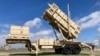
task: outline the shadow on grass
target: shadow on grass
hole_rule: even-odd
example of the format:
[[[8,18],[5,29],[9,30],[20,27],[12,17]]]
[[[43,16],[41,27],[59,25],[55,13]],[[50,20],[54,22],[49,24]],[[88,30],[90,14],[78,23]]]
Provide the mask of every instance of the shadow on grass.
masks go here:
[[[46,56],[50,55],[57,56],[89,56],[89,54],[82,53],[78,54],[71,54],[67,55],[63,54],[56,54],[53,52],[43,52],[45,53],[40,53],[37,55],[34,53],[35,54],[29,53],[23,53],[11,54],[9,56]]]

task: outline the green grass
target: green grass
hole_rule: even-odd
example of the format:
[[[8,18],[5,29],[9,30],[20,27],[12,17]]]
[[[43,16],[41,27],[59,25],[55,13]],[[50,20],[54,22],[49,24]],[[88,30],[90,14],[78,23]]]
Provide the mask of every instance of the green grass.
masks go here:
[[[91,56],[90,52],[88,51],[82,51],[80,54],[76,55],[68,55],[60,54],[56,54],[53,52],[46,52],[40,53],[37,55],[34,53],[35,54],[31,53],[17,53],[9,54],[9,56]],[[100,51],[96,51],[94,52],[95,56],[100,56]],[[6,56],[4,55],[0,55],[1,56]]]
[[[39,55],[27,53],[14,54],[12,54],[8,55],[11,56],[91,56],[91,54],[89,52],[85,51],[83,52],[79,53],[81,54],[75,55],[68,55],[60,54],[56,54],[52,52],[48,53],[48,52],[37,54]],[[95,54],[94,52],[95,56],[100,56],[100,52],[95,52]]]

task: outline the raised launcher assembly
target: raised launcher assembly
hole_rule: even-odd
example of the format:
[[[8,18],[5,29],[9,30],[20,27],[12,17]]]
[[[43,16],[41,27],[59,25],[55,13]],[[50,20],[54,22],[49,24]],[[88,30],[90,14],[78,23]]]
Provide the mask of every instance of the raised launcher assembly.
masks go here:
[[[73,42],[73,39],[76,39],[78,36],[80,32],[80,28],[76,23],[71,20],[69,16],[68,16],[62,11],[61,11],[57,5],[53,3],[54,4],[49,4],[49,7],[45,12],[43,16],[43,17],[53,28],[54,29],[55,29],[60,32],[60,33],[62,36],[62,40],[59,40],[59,43],[58,43],[54,45],[55,49],[54,47],[55,51],[55,53],[59,53],[70,54],[79,54],[82,49],[82,45],[86,46],[87,47],[91,50],[92,50],[91,46],[88,45],[84,43],[78,42]],[[56,39],[57,37],[58,39],[57,34],[54,34],[56,35]]]
[[[51,6],[49,3],[49,7],[46,11],[43,16],[44,19],[47,20],[50,25],[54,28],[60,32],[61,32],[62,32],[63,36],[67,39],[76,39],[77,38],[79,33],[80,33],[80,27],[71,20],[63,11],[61,11],[57,5],[53,3]],[[61,30],[62,31],[60,31],[60,30]]]
[[[22,43],[26,44],[27,47],[28,45],[28,50],[31,51],[31,43],[29,39],[29,27],[25,27],[17,26],[11,26],[10,30],[10,34],[8,35],[10,35],[8,39],[6,39],[6,43],[9,44],[13,44]]]

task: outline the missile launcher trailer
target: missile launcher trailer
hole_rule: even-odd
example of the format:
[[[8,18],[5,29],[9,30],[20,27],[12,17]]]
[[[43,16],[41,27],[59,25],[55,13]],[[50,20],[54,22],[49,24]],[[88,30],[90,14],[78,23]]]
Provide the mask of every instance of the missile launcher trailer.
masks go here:
[[[55,29],[60,32],[62,36],[62,40],[57,40],[60,42],[54,45],[55,49],[54,47],[56,53],[72,54],[79,54],[81,50],[81,47],[80,42],[72,42],[74,41],[72,40],[77,38],[79,33],[80,33],[80,27],[69,18],[69,16],[67,16],[64,12],[60,10],[58,6],[55,4],[49,4],[49,7],[45,12],[43,16],[43,18],[47,21],[48,21],[49,24]]]
[[[6,43],[9,44],[25,43],[27,48],[28,48],[29,51],[36,50],[37,52],[42,49],[55,49],[55,53],[59,54],[63,53],[64,54],[79,54],[82,49],[82,45],[83,45],[91,49],[92,50],[91,46],[88,45],[84,43],[78,42],[74,42],[73,40],[77,38],[78,38],[79,32],[80,34],[80,28],[76,23],[72,21],[70,17],[66,15],[63,11],[61,11],[57,5],[53,3],[54,4],[49,4],[49,7],[45,12],[43,16],[44,19],[53,27],[54,33],[56,37],[56,40],[50,39],[40,39],[33,43],[32,44],[29,38],[29,27],[26,27],[22,26],[24,27],[18,26],[11,26],[10,31],[10,35],[8,39],[6,39]],[[55,31],[56,30],[61,34],[62,38],[63,39],[59,39]]]
[[[11,26],[10,30],[10,34],[8,35],[10,35],[8,39],[6,39],[6,43],[9,44],[18,44],[19,43],[26,44],[27,47],[28,45],[28,50],[31,51],[31,43],[29,39],[29,27],[25,27],[17,26]]]

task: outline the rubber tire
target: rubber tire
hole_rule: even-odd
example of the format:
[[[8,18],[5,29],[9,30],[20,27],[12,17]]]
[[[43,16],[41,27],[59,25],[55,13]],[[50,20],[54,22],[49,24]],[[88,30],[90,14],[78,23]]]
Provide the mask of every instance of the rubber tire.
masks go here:
[[[69,46],[65,46],[63,49],[63,54],[72,54],[71,47]]]
[[[60,49],[55,49],[55,53],[57,54],[61,54],[62,52],[62,48],[58,48]]]
[[[82,49],[78,46],[76,46],[72,48],[72,54],[79,54],[81,50]]]

